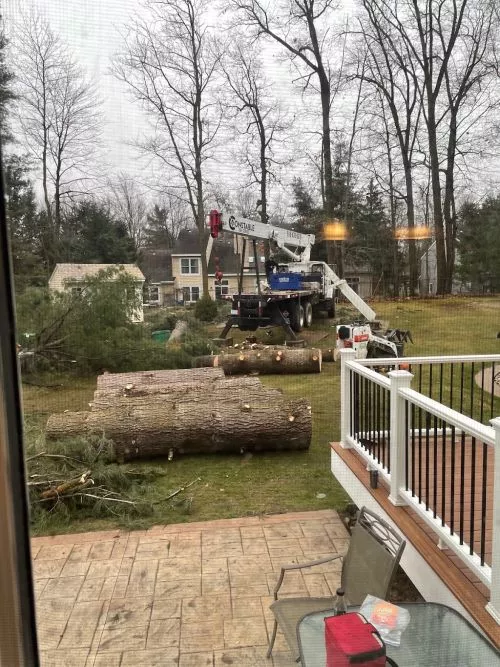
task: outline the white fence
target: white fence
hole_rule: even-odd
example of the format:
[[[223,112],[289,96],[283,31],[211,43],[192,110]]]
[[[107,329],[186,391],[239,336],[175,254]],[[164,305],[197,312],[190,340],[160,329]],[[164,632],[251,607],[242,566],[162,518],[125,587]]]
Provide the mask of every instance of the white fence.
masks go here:
[[[489,612],[500,624],[500,417],[491,418],[496,406],[493,398],[496,364],[500,365],[500,355],[404,358],[400,362],[384,359],[356,360],[354,350],[341,350],[341,443],[344,448],[354,448],[366,462],[369,469],[376,470],[389,487],[389,500],[396,505],[408,505],[431,527],[443,545],[451,549],[490,590]],[[453,404],[454,400],[462,407],[467,406],[472,414],[491,414],[486,425],[422,392],[424,367],[426,370],[426,386]],[[407,368],[419,369],[419,392],[412,388],[413,372],[395,369],[383,374],[373,369],[388,364],[395,368],[404,363]],[[488,390],[474,391],[476,378],[474,369],[484,378],[489,373]],[[443,365],[450,369],[447,383],[443,382]],[[432,384],[433,369],[441,384]],[[492,541],[491,556],[487,547],[487,535]],[[461,369],[455,372],[457,387],[453,387],[454,367]]]

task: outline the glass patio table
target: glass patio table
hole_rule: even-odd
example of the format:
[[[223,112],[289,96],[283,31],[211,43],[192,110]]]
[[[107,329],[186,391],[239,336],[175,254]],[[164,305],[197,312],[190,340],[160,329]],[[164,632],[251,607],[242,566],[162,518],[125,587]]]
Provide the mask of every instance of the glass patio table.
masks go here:
[[[397,663],[398,667],[500,667],[500,652],[470,623],[454,609],[441,604],[427,602],[423,603],[400,603],[399,606],[408,610],[410,614],[410,621],[401,638],[400,647],[386,645],[386,653]],[[326,667],[326,653],[324,633],[324,618],[334,614],[333,610],[305,615],[296,626],[302,667]],[[359,611],[359,607],[348,607],[349,612]]]

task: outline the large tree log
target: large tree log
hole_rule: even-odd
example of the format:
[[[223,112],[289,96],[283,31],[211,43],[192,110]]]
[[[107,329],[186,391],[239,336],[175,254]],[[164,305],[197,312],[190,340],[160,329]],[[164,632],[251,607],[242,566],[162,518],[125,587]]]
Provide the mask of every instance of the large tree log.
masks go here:
[[[168,385],[180,382],[191,382],[204,381],[212,379],[225,377],[222,369],[212,368],[213,369],[205,368],[203,369],[186,369],[146,371],[126,373],[105,373],[97,377],[97,388],[102,389],[110,387],[120,388],[124,388],[128,385],[139,386],[149,386]]]
[[[199,357],[194,360],[196,364],[205,364],[214,368],[223,368],[225,375],[241,374],[254,372],[262,374],[286,374],[317,373],[321,372],[322,356],[321,350],[314,348],[310,349],[298,349],[276,350],[272,349],[254,350],[246,350],[233,354],[222,354],[209,357]]]
[[[283,394],[279,389],[266,388],[261,385],[257,378],[241,378],[241,380],[250,380],[250,382],[239,382],[240,378],[227,378],[225,385],[221,382],[212,385],[207,384],[173,387],[167,392],[164,387],[159,387],[157,393],[143,393],[139,390],[133,394],[96,391],[91,406],[92,412],[118,406],[150,406],[151,410],[163,409],[168,410],[175,410],[178,403],[182,402],[197,403],[205,403],[216,405],[220,402],[239,400],[243,401],[256,399],[263,400],[267,399],[271,401],[282,398]]]
[[[177,400],[185,397],[189,398],[192,393],[205,395],[205,400],[210,400],[211,396],[217,398],[221,392],[234,392],[238,393],[249,390],[262,390],[263,386],[258,378],[250,377],[225,378],[223,374],[222,377],[195,382],[178,382],[168,385],[154,385],[150,386],[129,384],[124,387],[111,387],[103,389],[96,389],[93,400],[91,404],[92,410],[98,410],[108,407],[121,398],[134,399],[144,396],[160,396]]]
[[[52,415],[47,422],[47,439],[95,433],[104,435],[113,441],[118,458],[124,460],[166,455],[171,452],[186,453],[228,452],[298,449],[307,449],[310,445],[312,430],[311,410],[306,399],[269,401],[265,395],[263,399],[241,401],[202,403],[186,401],[175,404],[175,409],[166,409],[162,406],[138,405],[122,406],[86,413],[64,413]]]
[[[78,412],[72,412],[68,411],[61,413],[56,413],[51,415],[48,420],[46,430],[46,435],[48,439],[61,439],[79,437],[87,435],[87,419],[89,412],[82,411]]]

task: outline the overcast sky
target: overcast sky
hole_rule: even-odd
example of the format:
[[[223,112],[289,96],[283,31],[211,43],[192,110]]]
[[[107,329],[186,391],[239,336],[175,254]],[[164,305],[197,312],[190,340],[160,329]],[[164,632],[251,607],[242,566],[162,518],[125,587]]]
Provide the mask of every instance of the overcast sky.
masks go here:
[[[31,5],[48,20],[53,30],[62,38],[76,58],[97,83],[103,104],[105,153],[109,162],[110,172],[122,170],[141,180],[147,178],[148,171],[138,158],[137,150],[127,145],[140,133],[147,131],[146,117],[137,102],[132,101],[127,86],[109,74],[111,57],[123,48],[123,41],[120,34],[141,3],[136,0],[30,0],[3,0],[6,25],[19,20],[22,11],[27,11]],[[287,65],[281,63],[269,49],[266,53],[266,64],[268,75],[274,79],[273,93],[280,95],[289,109],[301,105],[300,95],[291,85]],[[217,166],[217,176],[231,188],[236,186],[234,159],[228,151]],[[291,180],[293,173],[303,173],[304,167],[297,162],[287,168],[287,182]]]
[[[120,47],[121,41],[119,31],[129,18],[137,4],[136,0],[35,0],[28,2],[21,0],[3,0],[6,9],[4,13],[7,25],[10,20],[19,20],[21,12],[33,6],[47,19],[52,28],[68,46],[75,58],[95,81],[98,86],[100,96],[103,101],[103,113],[105,120],[104,139],[110,145],[106,155],[116,169],[127,169],[132,165],[131,156],[135,154],[126,146],[126,142],[131,140],[136,129],[144,125],[144,116],[138,105],[131,102],[124,85],[109,74],[110,58]]]

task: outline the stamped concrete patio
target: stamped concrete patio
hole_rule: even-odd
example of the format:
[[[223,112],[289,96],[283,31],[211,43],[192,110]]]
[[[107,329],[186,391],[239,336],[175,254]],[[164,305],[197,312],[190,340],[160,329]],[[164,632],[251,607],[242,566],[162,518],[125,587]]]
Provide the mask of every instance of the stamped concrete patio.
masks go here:
[[[282,637],[277,637],[273,660],[267,660],[265,656],[272,623],[268,607],[272,600],[272,591],[282,564],[313,559],[347,549],[348,533],[335,511],[320,511],[153,527],[149,530],[132,532],[115,531],[32,538],[39,639],[43,667],[228,667],[293,667],[294,662]],[[283,593],[291,595],[331,595],[338,586],[341,565],[336,562],[309,572],[289,573]]]

